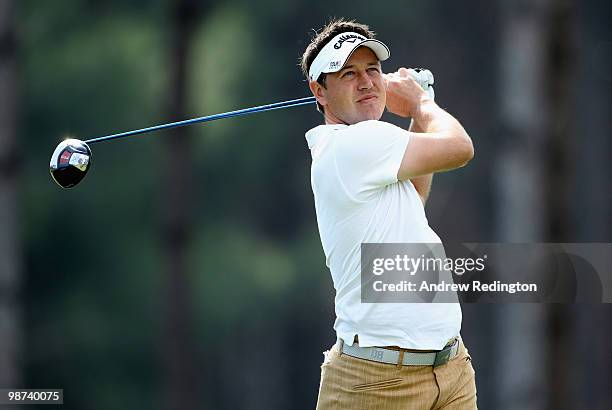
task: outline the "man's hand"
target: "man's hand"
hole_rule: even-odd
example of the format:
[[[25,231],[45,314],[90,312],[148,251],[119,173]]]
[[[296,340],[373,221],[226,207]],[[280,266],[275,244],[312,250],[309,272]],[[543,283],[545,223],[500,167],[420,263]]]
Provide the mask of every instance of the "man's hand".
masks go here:
[[[412,76],[417,73],[411,74],[411,70],[402,67],[396,72],[382,75],[385,82],[387,94],[387,108],[390,112],[403,117],[411,117],[421,103],[430,98],[428,94],[422,87]]]

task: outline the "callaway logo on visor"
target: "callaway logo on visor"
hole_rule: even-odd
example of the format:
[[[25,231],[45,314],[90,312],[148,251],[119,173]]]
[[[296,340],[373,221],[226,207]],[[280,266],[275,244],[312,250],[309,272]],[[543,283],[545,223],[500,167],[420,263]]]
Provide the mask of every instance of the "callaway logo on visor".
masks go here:
[[[369,39],[355,32],[345,32],[337,35],[328,42],[321,50],[315,58],[312,63],[309,70],[309,77],[311,81],[317,81],[322,73],[330,73],[340,71],[352,54],[357,48],[362,46],[370,48],[375,54],[380,62],[389,58],[390,54],[388,47],[383,43],[374,39]]]
[[[367,39],[364,37],[359,35],[349,34],[345,34],[347,35],[342,35],[334,45],[334,49],[340,49],[344,41],[345,42],[346,41],[350,43],[354,43],[358,39],[362,41]]]

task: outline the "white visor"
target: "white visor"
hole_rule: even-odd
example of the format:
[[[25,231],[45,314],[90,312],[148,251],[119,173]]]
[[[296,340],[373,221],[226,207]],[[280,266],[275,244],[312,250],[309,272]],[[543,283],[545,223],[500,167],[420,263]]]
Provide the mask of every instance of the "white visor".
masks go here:
[[[322,48],[310,66],[309,75],[310,81],[317,81],[322,73],[330,73],[340,71],[357,48],[363,46],[370,48],[376,55],[379,61],[384,61],[390,57],[390,52],[388,47],[383,43],[374,39],[369,39],[362,35],[354,32],[344,32],[337,35]]]

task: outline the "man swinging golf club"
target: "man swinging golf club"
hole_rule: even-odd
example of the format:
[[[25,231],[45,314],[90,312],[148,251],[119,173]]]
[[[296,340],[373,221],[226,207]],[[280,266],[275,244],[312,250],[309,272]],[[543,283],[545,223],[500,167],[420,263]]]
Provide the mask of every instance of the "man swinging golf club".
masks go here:
[[[321,240],[336,292],[335,302],[337,343],[324,355],[317,409],[476,409],[475,379],[470,357],[460,337],[461,311],[458,303],[362,303],[360,295],[360,247],[362,243],[442,243],[428,224],[423,207],[430,191],[433,173],[462,167],[473,157],[473,146],[470,138],[459,122],[433,102],[432,73],[401,68],[395,73],[383,74],[380,63],[390,57],[389,47],[377,40],[366,25],[344,20],[334,20],[314,37],[302,56],[301,65],[325,122],[307,132],[306,137],[312,156],[311,180]],[[413,120],[408,131],[380,120],[385,107],[393,114]]]

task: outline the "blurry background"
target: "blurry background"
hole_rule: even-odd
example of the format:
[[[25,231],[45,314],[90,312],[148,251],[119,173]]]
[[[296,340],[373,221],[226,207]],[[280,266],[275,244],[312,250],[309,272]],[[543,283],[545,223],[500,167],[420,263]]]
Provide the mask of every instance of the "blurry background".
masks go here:
[[[610,2],[557,0],[320,2],[153,0],[66,1],[0,0],[0,387],[64,388],[66,409],[314,409],[323,351],[333,343],[333,289],[318,236],[309,177],[310,156],[303,134],[322,120],[313,107],[299,107],[94,145],[93,167],[83,183],[67,192],[54,185],[48,173],[49,155],[64,135],[83,139],[155,124],[309,95],[297,63],[313,32],[335,15],[367,22],[390,47],[393,57],[382,66],[388,72],[401,66],[430,68],[435,74],[437,101],[460,119],[473,138],[477,155],[467,168],[436,176],[427,209],[430,223],[444,240],[466,242],[611,242],[612,107]],[[462,334],[473,357],[481,409],[610,409],[612,400],[611,305],[524,305],[465,305]],[[384,116],[389,121],[406,126],[400,119]]]

